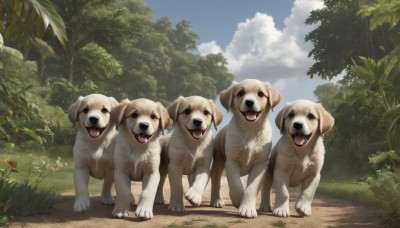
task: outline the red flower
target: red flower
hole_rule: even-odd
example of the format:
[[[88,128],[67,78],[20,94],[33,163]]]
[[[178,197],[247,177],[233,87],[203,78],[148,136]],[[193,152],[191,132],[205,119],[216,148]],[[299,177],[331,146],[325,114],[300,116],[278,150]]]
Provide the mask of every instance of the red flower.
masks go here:
[[[11,160],[7,160],[7,164],[14,169],[18,168],[17,167],[17,163],[15,163],[15,162]]]

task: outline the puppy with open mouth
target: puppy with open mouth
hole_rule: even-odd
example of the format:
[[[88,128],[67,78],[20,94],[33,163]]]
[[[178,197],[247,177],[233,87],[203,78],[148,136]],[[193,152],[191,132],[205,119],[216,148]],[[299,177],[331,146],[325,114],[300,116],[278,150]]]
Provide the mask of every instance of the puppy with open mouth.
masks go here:
[[[68,109],[68,116],[71,122],[78,125],[78,130],[75,143],[73,150],[74,168],[75,202],[73,208],[74,211],[80,213],[87,211],[90,206],[88,187],[89,177],[91,176],[98,179],[104,179],[101,197],[102,203],[108,205],[114,205],[114,200],[111,193],[111,188],[113,183],[114,163],[114,155],[115,137],[117,133],[114,123],[110,123],[110,112],[118,103],[114,98],[105,96],[100,94],[92,94],[85,97],[80,96]]]
[[[153,208],[156,192],[160,179],[159,169],[161,152],[161,146],[159,140],[159,136],[160,132],[167,128],[170,122],[170,118],[166,109],[161,103],[152,101],[147,99],[137,99],[132,101],[126,100],[122,101],[111,113],[111,121],[116,123],[118,134],[116,141],[114,158],[115,166],[114,174],[116,193],[117,193],[115,207],[112,213],[114,217],[122,218],[128,217],[128,212],[134,201],[131,191],[131,181],[142,181],[143,190],[136,209],[135,215],[143,219],[151,219],[153,216]]]
[[[257,195],[263,183],[267,166],[268,158],[271,152],[272,129],[268,119],[269,111],[280,102],[280,93],[273,88],[269,84],[253,79],[248,79],[239,83],[235,83],[225,90],[220,93],[220,100],[222,105],[234,114],[229,124],[219,131],[215,139],[214,158],[211,173],[212,187],[211,200],[210,205],[216,207],[223,207],[224,203],[220,193],[221,182],[221,175],[225,167],[229,188],[229,194],[233,205],[239,208],[239,215],[248,218],[253,218],[257,217],[256,203]],[[247,186],[244,190],[240,177],[248,175]]]
[[[160,204],[164,204],[163,187],[167,173],[170,181],[171,195],[170,202],[168,210],[174,212],[183,212],[185,209],[183,202],[183,196],[194,206],[199,206],[202,201],[202,196],[208,182],[210,174],[210,169],[213,156],[213,137],[211,128],[214,122],[215,128],[222,120],[223,114],[216,106],[213,101],[199,96],[183,97],[182,96],[177,99],[168,107],[168,111],[171,118],[175,123],[175,127],[172,133],[162,138],[161,141],[165,158],[160,167],[161,177],[161,181],[157,192],[156,203]],[[190,187],[183,195],[182,175],[188,175]]]
[[[311,204],[320,180],[320,174],[324,161],[324,156],[325,150],[322,136],[330,130],[334,124],[334,119],[321,105],[308,100],[297,100],[285,106],[278,114],[275,121],[282,135],[278,142],[273,149],[268,167],[267,176],[263,188],[264,194],[266,197],[262,199],[262,209],[265,211],[272,211],[273,215],[281,217],[286,217],[290,216],[289,205],[289,187],[301,186],[300,193],[295,205],[295,209],[300,216],[311,216]],[[276,195],[275,208],[272,210],[270,199],[270,191],[273,183]]]

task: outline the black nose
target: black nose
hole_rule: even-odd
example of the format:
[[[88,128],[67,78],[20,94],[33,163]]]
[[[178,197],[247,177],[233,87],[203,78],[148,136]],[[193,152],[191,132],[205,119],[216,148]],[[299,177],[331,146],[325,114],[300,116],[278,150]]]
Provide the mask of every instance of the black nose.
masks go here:
[[[254,100],[246,100],[245,102],[246,106],[251,108],[251,106],[252,108],[254,104]]]
[[[295,122],[294,124],[293,122],[293,127],[297,130],[301,130],[303,126],[303,123],[299,122]]]
[[[194,125],[198,127],[201,126],[201,125],[203,121],[200,119],[197,118],[193,119],[193,121]]]
[[[139,122],[139,126],[141,130],[147,130],[149,126],[149,124],[145,122],[141,122],[140,124]]]
[[[91,124],[96,125],[98,123],[99,119],[100,118],[96,116],[92,116],[88,118],[90,119],[89,120]]]

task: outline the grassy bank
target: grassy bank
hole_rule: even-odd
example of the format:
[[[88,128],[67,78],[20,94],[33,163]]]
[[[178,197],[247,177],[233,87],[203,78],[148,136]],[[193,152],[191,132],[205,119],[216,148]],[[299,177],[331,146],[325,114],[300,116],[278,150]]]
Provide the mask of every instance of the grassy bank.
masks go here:
[[[327,195],[336,198],[343,199],[348,201],[365,205],[370,206],[376,205],[373,194],[369,187],[367,183],[360,183],[345,181],[340,182],[336,181],[334,182],[321,182],[317,190],[317,193]]]
[[[73,174],[73,168],[74,166],[72,158],[61,157],[47,152],[32,152],[12,150],[6,150],[2,149],[0,152],[0,168],[4,168],[7,166],[6,161],[11,160],[17,163],[17,172],[12,172],[8,178],[18,183],[23,183],[28,182],[32,185],[35,185],[40,181],[38,185],[39,189],[48,190],[52,192],[59,192],[74,191]],[[102,181],[90,177],[89,190],[90,194],[101,192]],[[57,160],[63,166],[61,167],[57,167]]]

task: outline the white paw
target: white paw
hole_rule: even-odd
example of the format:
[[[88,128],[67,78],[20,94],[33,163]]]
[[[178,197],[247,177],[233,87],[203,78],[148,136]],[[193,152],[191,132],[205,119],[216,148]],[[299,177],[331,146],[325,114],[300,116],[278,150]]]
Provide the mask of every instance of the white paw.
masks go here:
[[[128,209],[124,208],[126,209],[118,208],[120,207],[115,207],[113,211],[112,210],[112,215],[117,218],[127,218],[129,216]]]
[[[217,199],[215,200],[210,202],[210,206],[217,208],[221,208],[225,206],[224,203],[223,199]]]
[[[272,212],[272,207],[270,203],[263,203],[265,204],[261,204],[259,210],[265,212]]]
[[[115,203],[115,201],[113,197],[111,196],[107,197],[103,197],[102,195],[101,200],[102,204],[105,205],[114,205]]]
[[[240,206],[239,209],[238,214],[242,217],[251,219],[249,218],[256,218],[257,216],[257,211],[255,207],[254,208],[245,206]]]
[[[299,199],[296,203],[295,207],[298,214],[298,215],[303,217],[306,216],[306,217],[311,216],[311,202],[310,202],[303,200]]]
[[[185,193],[184,197],[185,195],[186,200],[188,200],[192,206],[199,206],[201,204],[202,200],[202,195],[200,195],[197,191],[192,188],[191,188]]]
[[[85,197],[86,198],[76,199],[74,204],[73,209],[75,213],[83,213],[87,211],[90,207],[90,202],[89,198]]]
[[[135,215],[140,218],[143,219],[148,220],[152,218],[153,216],[153,210],[152,212],[153,208],[152,207],[138,206],[135,212]]]
[[[274,216],[283,217],[289,217],[290,215],[289,208],[279,207],[275,209],[274,209],[272,213]]]
[[[171,202],[168,207],[168,210],[172,212],[176,212],[180,213],[185,211],[185,206],[183,204],[179,203],[177,203]]]

